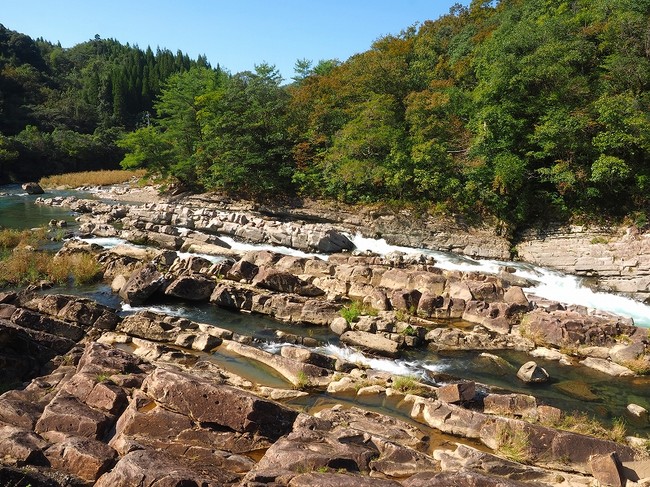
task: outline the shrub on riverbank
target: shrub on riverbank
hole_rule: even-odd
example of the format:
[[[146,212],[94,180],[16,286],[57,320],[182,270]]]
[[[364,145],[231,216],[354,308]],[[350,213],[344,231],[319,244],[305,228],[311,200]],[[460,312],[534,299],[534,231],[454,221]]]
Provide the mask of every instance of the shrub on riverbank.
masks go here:
[[[85,186],[101,186],[124,183],[133,180],[141,179],[145,174],[145,170],[105,170],[103,171],[89,171],[49,176],[41,179],[38,183],[45,188],[57,188],[61,187],[68,188],[75,188]]]

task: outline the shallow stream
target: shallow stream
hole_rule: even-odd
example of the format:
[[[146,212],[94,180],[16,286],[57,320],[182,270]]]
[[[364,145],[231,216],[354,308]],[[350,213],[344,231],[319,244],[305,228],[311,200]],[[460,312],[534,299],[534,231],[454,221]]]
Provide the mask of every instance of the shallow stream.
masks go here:
[[[521,365],[531,359],[528,354],[510,351],[492,352],[506,361],[500,365],[476,352],[436,353],[425,350],[414,351],[397,360],[368,357],[341,345],[337,336],[326,327],[304,327],[286,324],[263,316],[227,311],[208,304],[198,305],[169,301],[148,305],[147,309],[218,326],[242,335],[252,335],[255,340],[254,345],[276,353],[284,342],[276,331],[313,338],[319,342],[321,351],[341,356],[353,362],[395,374],[414,376],[435,385],[460,378],[475,380],[489,389],[534,394],[540,403],[556,406],[565,411],[581,411],[605,420],[625,416],[626,406],[632,402],[650,410],[650,377],[615,378],[582,366],[565,366],[556,362],[534,359],[549,372],[552,380],[544,385],[525,385],[516,378],[516,372]],[[505,266],[515,267],[517,275],[538,281],[538,285],[528,291],[539,296],[614,312],[633,318],[637,325],[650,327],[650,307],[629,299],[605,293],[594,293],[574,277],[516,262],[504,262],[470,259],[466,257],[420,249],[412,249],[388,245],[385,241],[368,239],[358,236],[350,236],[359,249],[383,253],[398,251],[409,253],[422,252],[433,256],[441,268],[497,273]],[[32,204],[37,197],[24,194],[19,186],[0,187],[0,227],[29,228],[45,225],[51,219],[64,219],[74,228],[74,215],[68,210]],[[259,383],[273,387],[290,387],[288,383],[271,370],[254,362],[217,350],[212,359],[224,368]],[[334,401],[355,404],[408,418],[408,410],[401,407],[392,399],[381,397],[330,397],[323,392],[293,402],[308,409],[321,407]],[[48,291],[82,295],[121,310],[122,315],[140,310],[123,304],[106,284],[87,287],[67,287]],[[629,424],[630,430],[643,437],[650,434],[649,426]],[[93,239],[99,244],[109,246],[120,243],[119,239]],[[258,248],[229,239],[234,248]],[[47,196],[65,196],[80,193],[70,192],[49,192]],[[304,255],[291,249],[273,247],[275,251]]]

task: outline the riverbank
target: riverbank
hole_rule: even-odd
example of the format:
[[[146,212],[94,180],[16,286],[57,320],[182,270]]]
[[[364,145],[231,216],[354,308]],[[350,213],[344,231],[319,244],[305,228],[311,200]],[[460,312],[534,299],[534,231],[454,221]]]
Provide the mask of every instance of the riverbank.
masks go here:
[[[442,269],[434,254],[352,254],[351,219],[339,226],[331,216],[283,216],[278,209],[198,195],[136,205],[130,191],[118,190],[128,205],[107,194],[105,201],[67,197],[38,199],[40,204],[69,208],[76,213],[82,240],[69,240],[59,253],[96,255],[122,311],[55,291],[45,296],[5,292],[0,299],[3,371],[26,383],[0,396],[0,424],[7,436],[0,443],[5,465],[31,466],[28,479],[34,485],[134,485],[137,481],[197,485],[379,485],[412,487],[420,485],[591,485],[626,478],[628,486],[643,485],[647,408],[647,332],[625,318],[539,298],[526,291],[533,283],[505,264],[488,273],[469,261]],[[470,352],[478,368],[507,378],[497,387],[450,371],[439,357]],[[609,428],[560,406],[556,397],[569,394],[601,419]],[[188,318],[188,310],[210,307],[232,313],[213,320]],[[583,377],[598,374],[611,390],[590,386]],[[12,482],[21,471],[0,468],[0,482]],[[619,412],[642,437],[626,437]],[[575,379],[560,378],[561,368],[576,369]],[[512,353],[526,354],[527,360],[513,361]],[[70,476],[65,484],[53,474]]]
[[[333,201],[324,202],[298,198],[282,205],[272,202],[258,203],[242,200],[236,200],[216,194],[186,194],[166,196],[153,186],[135,187],[126,184],[102,189],[100,193],[113,200],[147,203],[172,203],[192,208],[204,206],[225,211],[248,212],[279,221],[324,222],[353,234],[360,233],[365,237],[385,240],[389,245],[458,253],[473,258],[507,261],[514,257],[519,260],[583,278],[593,290],[622,294],[643,302],[650,300],[650,232],[643,232],[634,226],[618,225],[578,225],[550,226],[545,230],[528,230],[513,238],[500,235],[496,226],[487,223],[474,225],[448,217],[444,218],[413,210],[352,206]]]

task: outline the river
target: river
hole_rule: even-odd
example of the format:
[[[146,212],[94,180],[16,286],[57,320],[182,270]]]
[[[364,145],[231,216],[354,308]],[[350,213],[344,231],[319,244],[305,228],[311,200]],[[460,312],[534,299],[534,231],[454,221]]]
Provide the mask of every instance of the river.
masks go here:
[[[426,350],[415,351],[397,360],[391,360],[369,357],[341,345],[337,336],[324,327],[298,327],[276,321],[266,317],[227,311],[208,304],[198,305],[168,301],[146,306],[151,310],[212,324],[254,337],[258,346],[276,353],[284,342],[275,330],[314,338],[320,342],[319,351],[343,357],[352,362],[395,374],[414,376],[432,384],[439,384],[454,378],[472,379],[493,389],[531,394],[536,396],[541,402],[559,407],[565,411],[579,410],[606,420],[625,416],[627,403],[636,403],[650,410],[650,377],[615,378],[581,366],[567,366],[554,362],[536,359],[549,373],[553,380],[544,385],[525,385],[515,378],[516,370],[531,357],[524,353],[509,351],[494,352],[506,361],[506,366],[497,366],[477,352],[433,353]],[[594,292],[574,277],[523,263],[472,259],[454,254],[394,246],[382,240],[369,239],[356,235],[350,235],[358,250],[385,254],[396,251],[407,253],[423,253],[433,256],[440,268],[498,274],[505,266],[512,267],[516,275],[535,281],[537,285],[526,290],[530,294],[571,304],[578,304],[631,317],[640,326],[650,326],[650,306],[613,294]],[[66,220],[71,228],[75,228],[74,215],[69,211],[54,207],[34,205],[35,196],[25,194],[19,186],[0,187],[0,226],[23,229],[44,225],[51,219]],[[213,358],[224,367],[258,382],[277,387],[285,382],[269,370],[249,361],[216,352]],[[80,294],[119,309],[125,315],[140,310],[122,303],[106,284],[88,287],[57,289],[50,291]],[[236,250],[267,249],[298,256],[311,256],[287,247],[257,246],[222,237]],[[325,393],[296,401],[305,407],[332,400]],[[358,402],[367,407],[395,409],[393,404],[375,404],[371,398],[349,398],[352,403]],[[104,239],[94,238],[94,242],[109,247],[125,242],[119,239]],[[630,425],[633,431],[644,436],[650,433],[646,425]],[[77,192],[54,192],[47,196],[81,195]],[[587,401],[580,391],[583,386],[594,395]],[[220,257],[206,256],[215,261]]]

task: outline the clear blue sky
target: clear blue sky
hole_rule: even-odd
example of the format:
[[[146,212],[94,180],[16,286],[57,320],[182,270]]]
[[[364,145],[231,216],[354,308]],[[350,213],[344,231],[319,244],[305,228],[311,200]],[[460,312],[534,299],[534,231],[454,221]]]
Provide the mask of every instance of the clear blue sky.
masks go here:
[[[469,4],[468,0],[177,0],[1,0],[0,21],[6,28],[24,33],[33,38],[41,37],[55,43],[59,40],[65,48],[93,38],[97,33],[103,38],[113,38],[123,43],[136,44],[144,50],[147,46],[167,48],[175,52],[180,49],[194,58],[204,53],[212,65],[219,64],[233,73],[253,69],[254,65],[264,62],[275,65],[287,81],[293,76],[295,60],[304,58],[317,62],[322,59],[337,59],[344,61],[354,54],[367,50],[375,39],[387,34],[397,34],[414,23],[436,18],[446,13],[454,3]]]

